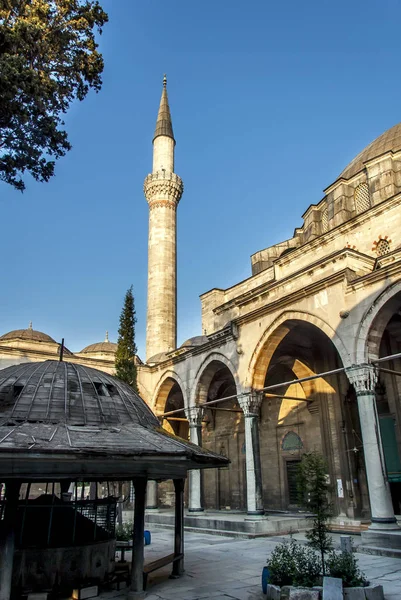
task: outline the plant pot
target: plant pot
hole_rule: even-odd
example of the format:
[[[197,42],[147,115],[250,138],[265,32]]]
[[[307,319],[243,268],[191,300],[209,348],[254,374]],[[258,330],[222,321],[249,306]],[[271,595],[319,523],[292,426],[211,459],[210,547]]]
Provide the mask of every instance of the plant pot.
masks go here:
[[[269,580],[269,570],[267,566],[264,566],[262,572],[262,590],[265,595],[267,592],[267,587]]]

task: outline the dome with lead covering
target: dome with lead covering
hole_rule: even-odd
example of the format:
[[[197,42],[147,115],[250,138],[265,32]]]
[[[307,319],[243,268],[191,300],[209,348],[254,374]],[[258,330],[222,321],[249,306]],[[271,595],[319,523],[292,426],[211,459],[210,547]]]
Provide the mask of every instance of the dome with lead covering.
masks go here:
[[[401,122],[386,131],[378,137],[362,150],[347,166],[340,174],[339,178],[349,179],[364,169],[366,162],[376,158],[388,152],[396,152],[401,150]]]
[[[35,342],[39,342],[52,343],[56,344],[57,342],[52,338],[48,335],[42,332],[33,329],[31,323],[30,326],[26,329],[13,330],[1,336],[0,337],[0,341],[13,340],[19,340]]]

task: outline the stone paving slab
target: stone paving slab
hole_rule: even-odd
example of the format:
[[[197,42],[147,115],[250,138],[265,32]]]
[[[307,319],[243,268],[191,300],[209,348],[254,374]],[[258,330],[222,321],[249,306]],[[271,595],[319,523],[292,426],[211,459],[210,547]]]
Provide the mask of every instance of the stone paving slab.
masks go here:
[[[149,575],[146,600],[265,600],[261,587],[261,573],[268,557],[279,541],[271,538],[248,539],[208,535],[193,532],[185,534],[185,573],[179,580],[168,579],[171,570],[169,566]],[[360,568],[371,582],[383,585],[386,600],[401,600],[401,560],[357,553]],[[154,528],[152,532],[152,544],[145,547],[145,561],[149,562],[172,552],[173,546],[173,531]],[[101,593],[100,600],[117,599],[126,599],[127,590]],[[333,535],[335,545],[339,547],[340,535]],[[130,560],[130,553],[126,552],[126,557]]]

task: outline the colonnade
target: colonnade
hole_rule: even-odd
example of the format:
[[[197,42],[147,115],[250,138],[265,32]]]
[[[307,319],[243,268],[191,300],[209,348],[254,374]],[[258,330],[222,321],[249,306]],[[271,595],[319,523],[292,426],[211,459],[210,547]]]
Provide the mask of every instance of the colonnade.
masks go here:
[[[377,371],[371,363],[345,368],[345,374],[355,390],[358,406],[372,518],[370,529],[399,530],[394,514],[389,485],[387,478],[378,417],[376,406],[375,389],[377,381]],[[238,402],[244,414],[247,497],[247,514],[256,516],[264,514],[261,460],[259,442],[259,431],[260,409],[264,394],[255,390],[238,396]],[[202,474],[199,470],[189,471],[188,512],[203,512]],[[200,406],[185,407],[186,417],[188,421],[190,442],[202,446],[202,421],[204,409]],[[155,484],[148,499],[148,508],[157,506],[157,490]]]

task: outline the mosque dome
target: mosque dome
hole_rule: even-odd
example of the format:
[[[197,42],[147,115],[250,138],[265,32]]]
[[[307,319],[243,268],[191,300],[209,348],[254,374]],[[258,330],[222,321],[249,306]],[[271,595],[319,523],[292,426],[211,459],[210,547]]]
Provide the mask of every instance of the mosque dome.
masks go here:
[[[57,342],[52,338],[48,335],[42,332],[32,329],[32,322],[30,325],[27,329],[14,330],[5,334],[0,337],[0,341],[7,340],[21,340],[29,342],[39,342],[52,343],[56,344]]]
[[[82,354],[94,354],[98,353],[105,354],[115,354],[117,349],[117,344],[109,341],[108,336],[108,332],[106,332],[106,336],[104,341],[96,343],[89,345],[79,352]]]
[[[202,345],[208,341],[208,337],[203,335],[199,335],[201,336],[195,336],[186,340],[181,346],[181,348],[198,346]]]
[[[364,169],[366,162],[382,155],[388,152],[396,152],[401,150],[401,122],[386,131],[378,137],[362,150],[348,165],[340,174],[339,178],[349,179]]]

